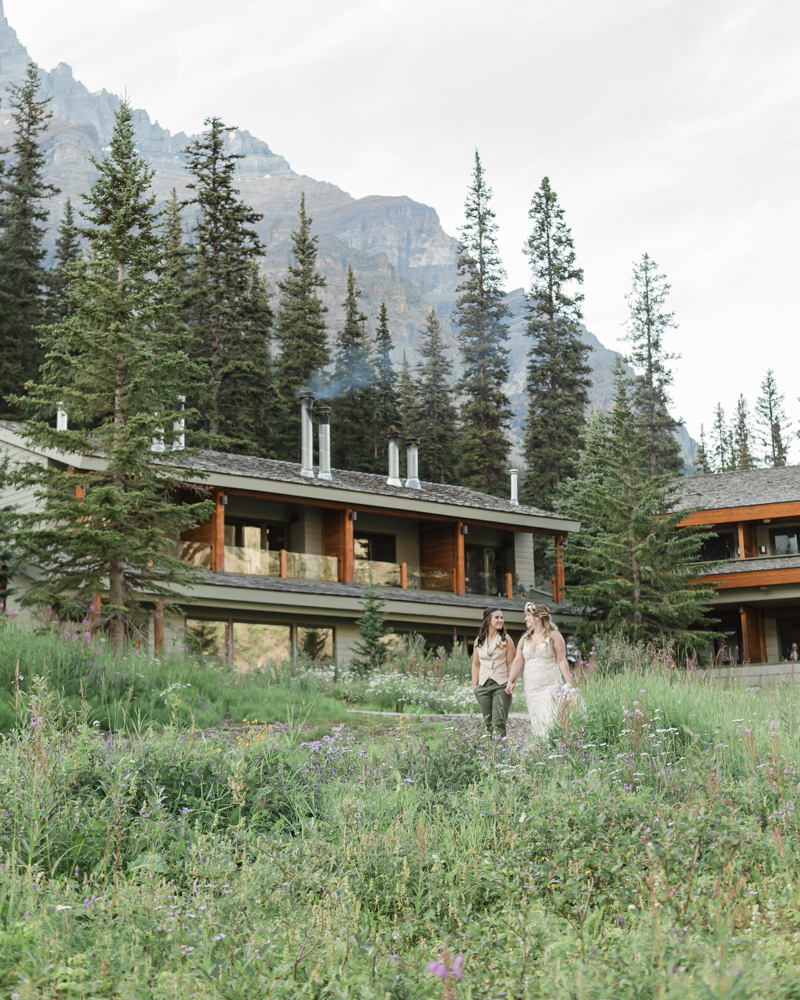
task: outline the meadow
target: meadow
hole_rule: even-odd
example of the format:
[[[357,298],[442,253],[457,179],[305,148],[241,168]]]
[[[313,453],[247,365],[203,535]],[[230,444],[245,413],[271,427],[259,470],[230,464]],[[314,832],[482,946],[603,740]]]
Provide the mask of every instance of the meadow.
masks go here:
[[[198,666],[152,696],[164,711],[161,721],[140,715],[124,732],[102,732],[93,705],[30,664],[7,680],[13,724],[0,745],[0,861],[4,890],[0,911],[0,989],[10,997],[397,998],[800,998],[797,781],[800,697],[793,687],[759,690],[712,685],[651,659],[597,673],[583,683],[587,715],[564,716],[544,744],[490,741],[473,721],[424,726],[410,713],[351,728],[352,715],[316,733],[259,721],[223,738],[183,714],[182,694],[201,686]],[[312,681],[288,669],[258,683],[295,705]],[[462,665],[412,663],[418,690],[421,674],[454,679]],[[348,681],[320,671],[326,698],[341,708]]]

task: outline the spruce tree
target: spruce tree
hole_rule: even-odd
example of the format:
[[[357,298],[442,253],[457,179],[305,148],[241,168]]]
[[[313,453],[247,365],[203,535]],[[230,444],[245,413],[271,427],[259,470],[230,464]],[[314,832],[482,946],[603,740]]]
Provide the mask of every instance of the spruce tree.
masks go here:
[[[371,471],[374,464],[371,422],[373,418],[373,387],[376,377],[371,347],[366,330],[366,316],[359,309],[358,302],[361,292],[356,286],[352,267],[348,265],[344,323],[335,340],[333,355],[333,373],[331,381],[322,394],[330,398],[332,410],[332,464],[338,468],[359,471]]]
[[[352,660],[352,664],[360,673],[367,673],[380,669],[386,660],[387,650],[384,639],[393,632],[392,628],[386,625],[385,616],[386,601],[382,599],[371,579],[361,600],[362,615],[356,622],[359,637],[354,646],[355,655]]]
[[[374,419],[373,428],[373,442],[374,472],[381,473],[387,469],[388,455],[388,435],[390,431],[399,431],[401,427],[400,407],[398,401],[398,376],[391,359],[392,341],[388,323],[388,316],[385,302],[381,303],[378,327],[375,338],[375,380],[373,392]]]
[[[783,409],[784,396],[778,392],[777,385],[771,368],[766,374],[761,384],[761,394],[756,403],[756,418],[760,433],[760,443],[764,451],[764,463],[772,467],[786,465],[787,453],[785,439],[789,432],[790,426]]]
[[[29,63],[23,84],[9,86],[11,116],[14,122],[13,163],[0,180],[0,399],[0,411],[9,412],[6,397],[36,376],[43,357],[37,335],[38,327],[46,320],[49,277],[44,265],[46,254],[43,243],[49,212],[42,203],[60,190],[43,180],[45,157],[40,145],[42,135],[52,114],[47,107],[49,99],[38,101],[39,77],[35,64]],[[19,413],[18,405],[12,405],[11,414]]]
[[[529,213],[534,225],[526,250],[532,270],[532,283],[527,298],[527,332],[532,340],[527,373],[528,411],[524,450],[527,469],[522,492],[525,501],[543,508],[550,508],[557,485],[576,474],[579,444],[586,419],[591,373],[587,360],[591,349],[580,338],[581,304],[584,296],[572,287],[583,283],[583,270],[577,267],[572,235],[564,220],[564,212],[546,176],[533,198]]]
[[[320,301],[317,290],[325,286],[325,280],[316,269],[319,237],[311,235],[312,219],[306,214],[305,197],[302,193],[299,215],[300,225],[292,234],[294,263],[290,265],[287,277],[278,285],[281,295],[276,327],[276,336],[280,343],[280,352],[276,364],[276,456],[286,461],[297,461],[300,453],[300,413],[296,392],[318,379],[330,359],[324,315],[328,309]]]
[[[63,217],[59,224],[56,241],[54,265],[50,277],[50,295],[49,318],[54,321],[64,318],[68,313],[68,291],[72,276],[72,269],[80,258],[81,248],[80,230],[76,222],[71,200],[67,198]]]
[[[701,423],[700,439],[695,458],[694,467],[694,474],[709,474],[712,470],[709,458],[708,449],[703,425]]]
[[[732,444],[724,410],[721,403],[718,403],[715,411],[712,429],[712,450],[713,472],[728,472],[733,468]]]
[[[64,319],[45,329],[41,340],[47,354],[39,381],[29,383],[25,408],[34,417],[25,424],[25,436],[34,445],[91,459],[79,474],[60,462],[21,465],[14,477],[18,486],[35,492],[38,509],[21,514],[18,541],[20,563],[34,568],[32,582],[21,598],[24,605],[49,603],[69,615],[84,616],[96,592],[108,589],[109,599],[102,612],[114,649],[140,630],[157,601],[167,609],[177,600],[175,590],[197,580],[197,570],[168,554],[171,541],[210,516],[213,502],[181,503],[181,489],[192,470],[154,461],[152,439],[162,437],[168,449],[175,436],[169,416],[180,396],[196,393],[204,368],[192,363],[164,319],[169,297],[163,276],[165,244],[159,230],[151,183],[153,172],[136,150],[133,113],[127,101],[118,110],[108,152],[102,161],[92,161],[99,175],[87,198],[86,227],[82,231],[89,253],[73,266]],[[57,407],[67,410],[71,429],[55,430],[50,422]]]
[[[495,214],[490,205],[492,191],[486,184],[480,157],[476,149],[472,181],[465,204],[465,223],[460,229],[458,272],[461,281],[457,288],[458,298],[453,317],[462,365],[462,374],[455,389],[461,398],[458,479],[459,484],[497,495],[507,495],[509,442],[507,434],[511,423],[510,403],[504,387],[509,377],[508,325],[505,320],[509,313],[502,288],[505,275],[497,248]]]
[[[634,411],[645,429],[649,443],[649,458],[651,471],[654,476],[667,471],[680,472],[684,464],[680,454],[680,447],[675,435],[680,423],[670,415],[669,388],[673,381],[673,374],[667,363],[679,356],[665,351],[663,341],[668,328],[675,328],[674,313],[665,311],[664,307],[670,288],[664,274],[659,274],[657,263],[644,253],[639,263],[634,264],[632,290],[626,297],[630,311],[627,339],[634,345],[626,360],[638,371],[634,382],[633,401]]]
[[[397,382],[398,403],[400,415],[401,449],[400,454],[401,468],[402,468],[405,455],[403,444],[404,440],[409,437],[422,437],[419,432],[417,415],[418,405],[417,389],[412,368],[407,356],[407,352],[404,349],[402,362]]]
[[[414,424],[414,436],[420,436],[419,460],[420,478],[426,481],[437,483],[453,483],[456,463],[455,456],[457,414],[452,398],[452,362],[447,356],[442,338],[441,325],[435,310],[431,309],[426,326],[422,333],[417,349],[422,359],[418,365],[415,383],[416,402]]]
[[[738,470],[748,470],[756,467],[756,462],[752,454],[752,434],[750,426],[750,417],[747,402],[744,396],[740,395],[737,403],[736,412],[731,430],[731,434],[733,442],[732,467]]]
[[[713,595],[697,584],[695,563],[699,558],[701,544],[710,534],[696,528],[678,528],[687,511],[675,511],[681,490],[672,472],[653,477],[650,464],[650,438],[633,411],[626,374],[618,361],[614,375],[615,391],[613,411],[608,421],[608,438],[604,448],[595,445],[590,460],[579,462],[577,478],[562,483],[558,491],[558,507],[582,521],[582,531],[571,537],[565,549],[565,562],[571,578],[578,581],[567,588],[567,595],[584,617],[578,629],[582,639],[589,640],[599,632],[608,632],[634,642],[675,641],[684,649],[696,648],[711,638],[703,602]]]
[[[225,136],[232,129],[215,116],[206,120],[207,131],[186,148],[187,166],[194,179],[186,186],[195,194],[183,204],[196,208],[196,220],[192,233],[192,253],[188,295],[193,353],[207,365],[208,387],[196,401],[203,413],[212,442],[252,454],[268,454],[270,444],[258,436],[261,431],[253,425],[251,416],[258,405],[257,397],[268,391],[271,383],[269,346],[273,316],[261,282],[257,281],[254,268],[265,250],[253,226],[263,217],[239,199],[235,181],[236,163],[243,155],[225,152]]]

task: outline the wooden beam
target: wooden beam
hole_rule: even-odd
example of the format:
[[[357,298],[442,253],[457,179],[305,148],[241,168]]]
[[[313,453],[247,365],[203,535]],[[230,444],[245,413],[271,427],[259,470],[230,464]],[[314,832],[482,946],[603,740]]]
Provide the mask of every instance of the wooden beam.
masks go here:
[[[764,612],[762,608],[757,608],[760,655],[760,662],[767,663],[768,657],[767,651],[764,618]]]
[[[215,493],[215,508],[212,514],[212,570],[216,572],[223,572],[225,565],[225,506],[221,501],[223,494],[222,490]]]
[[[400,585],[401,589],[407,589],[407,562],[400,562]]]
[[[747,572],[737,572],[721,574],[710,574],[701,578],[701,584],[712,584],[718,589],[747,588],[785,584],[800,583],[800,567],[766,570],[755,570]]]
[[[455,526],[454,543],[455,580],[454,585],[454,592],[462,596],[466,592],[465,569],[465,537],[462,531],[464,525],[464,521],[458,521]]]
[[[742,660],[743,664],[747,664],[751,662],[750,653],[750,646],[748,632],[748,617],[746,607],[740,608],[740,618],[742,641]]]
[[[762,521],[766,518],[791,517],[800,517],[800,501],[788,501],[778,503],[700,510],[689,515],[679,523],[679,527],[690,525],[704,525],[737,524],[742,521]]]
[[[556,602],[561,604],[565,599],[565,574],[563,548],[564,535],[557,535],[555,541],[556,586]]]
[[[342,547],[341,558],[341,582],[351,585],[354,581],[354,523],[350,516],[353,512],[353,508],[348,508],[342,511],[342,519],[341,542]]]
[[[511,573],[505,573],[505,588],[506,596],[509,600],[513,598],[513,577]]]
[[[746,558],[747,547],[746,540],[746,533],[747,525],[743,522],[739,522],[737,525],[738,543],[739,549],[739,558],[742,559]]]

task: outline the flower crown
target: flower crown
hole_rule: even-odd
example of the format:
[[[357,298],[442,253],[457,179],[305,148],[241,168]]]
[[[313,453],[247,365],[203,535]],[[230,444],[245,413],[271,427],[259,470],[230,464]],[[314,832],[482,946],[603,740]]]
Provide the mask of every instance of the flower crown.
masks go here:
[[[525,613],[527,613],[537,617],[548,616],[549,618],[549,610],[544,606],[537,605],[532,602],[527,602],[525,605]]]

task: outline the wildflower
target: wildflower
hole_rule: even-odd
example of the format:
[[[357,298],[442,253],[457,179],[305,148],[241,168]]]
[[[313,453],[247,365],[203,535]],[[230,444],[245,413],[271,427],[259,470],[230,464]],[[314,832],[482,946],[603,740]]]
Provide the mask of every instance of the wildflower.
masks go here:
[[[778,728],[778,726],[777,721],[773,719],[770,724],[770,729],[772,732],[776,732]]]

